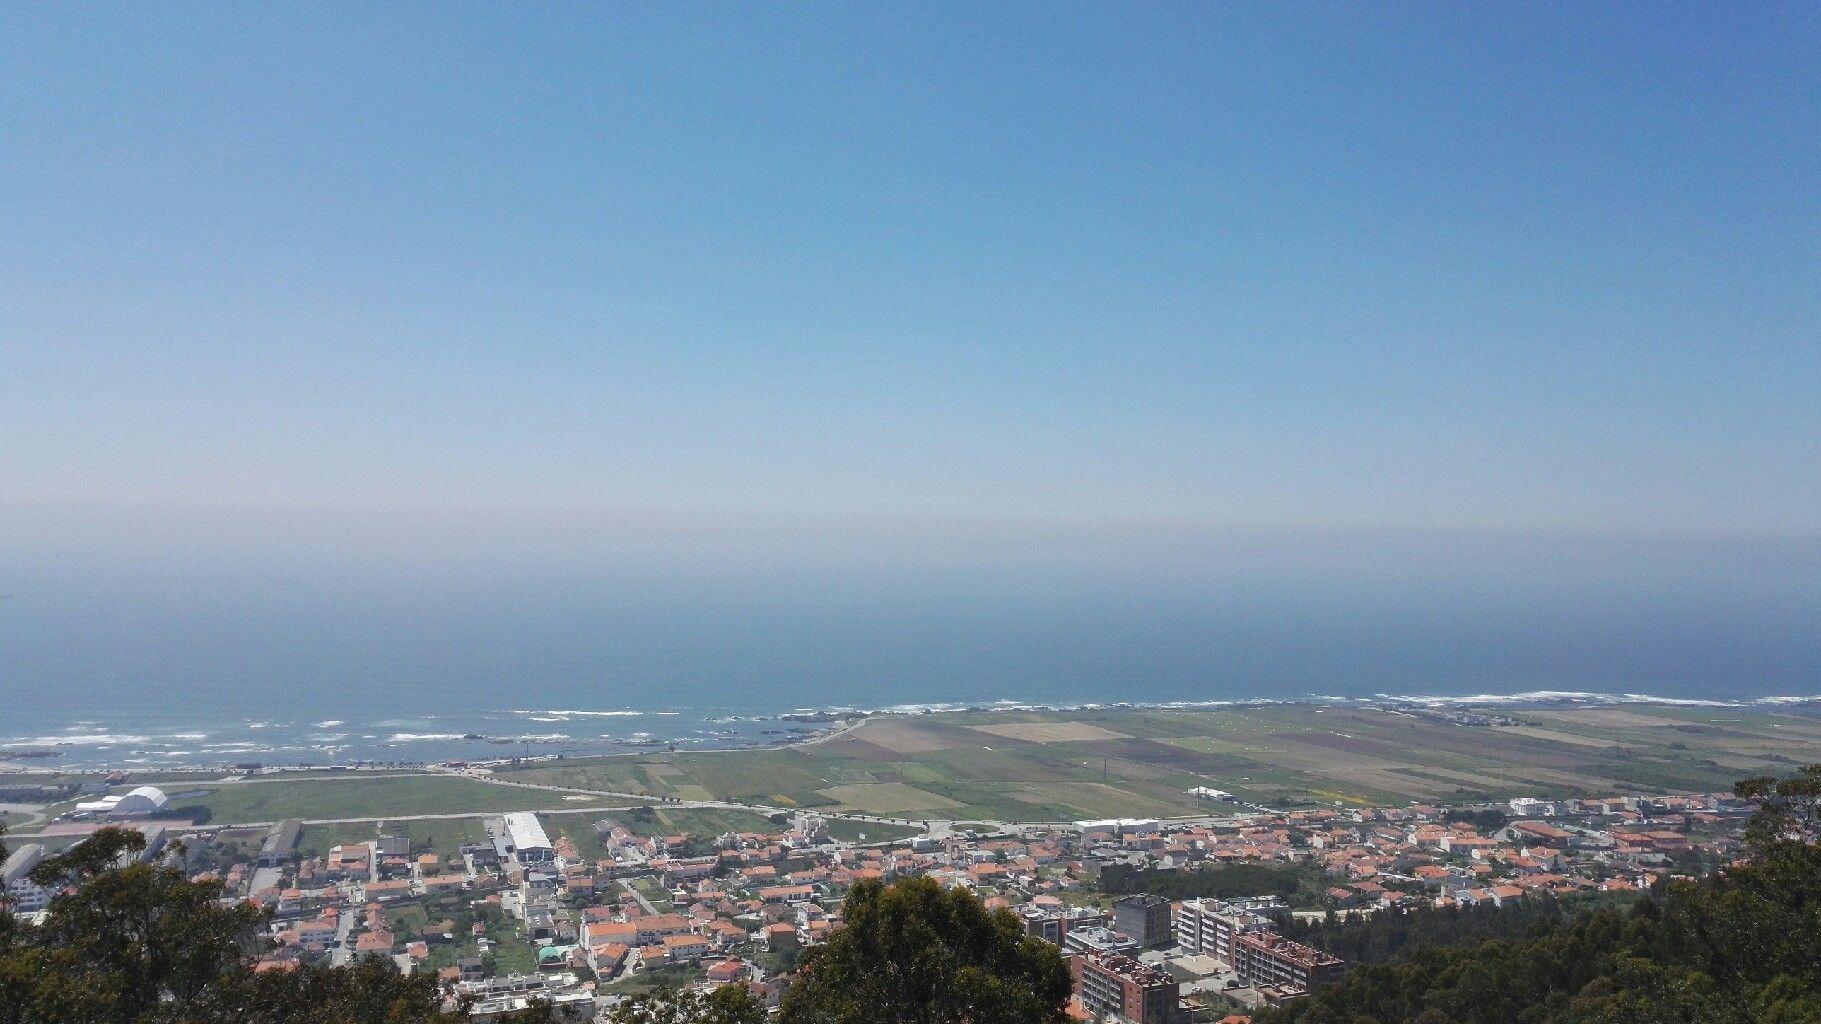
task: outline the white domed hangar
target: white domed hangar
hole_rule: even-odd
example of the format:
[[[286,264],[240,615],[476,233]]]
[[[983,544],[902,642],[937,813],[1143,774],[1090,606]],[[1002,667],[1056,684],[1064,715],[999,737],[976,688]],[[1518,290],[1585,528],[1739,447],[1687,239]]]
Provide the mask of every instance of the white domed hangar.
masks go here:
[[[150,816],[164,810],[168,804],[168,798],[162,790],[151,786],[141,786],[122,794],[113,794],[94,800],[77,803],[76,813],[105,818],[129,818]]]

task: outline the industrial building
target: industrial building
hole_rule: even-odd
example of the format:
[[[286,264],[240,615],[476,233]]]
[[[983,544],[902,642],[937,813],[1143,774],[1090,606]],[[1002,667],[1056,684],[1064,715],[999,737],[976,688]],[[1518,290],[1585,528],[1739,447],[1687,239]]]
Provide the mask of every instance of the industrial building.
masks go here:
[[[513,812],[488,821],[489,830],[496,852],[501,860],[513,859],[521,864],[548,863],[555,859],[554,847],[534,813],[526,812]]]
[[[96,800],[79,802],[75,808],[75,813],[85,816],[115,818],[145,817],[165,810],[169,802],[166,794],[156,787],[142,785],[124,794],[107,795]]]

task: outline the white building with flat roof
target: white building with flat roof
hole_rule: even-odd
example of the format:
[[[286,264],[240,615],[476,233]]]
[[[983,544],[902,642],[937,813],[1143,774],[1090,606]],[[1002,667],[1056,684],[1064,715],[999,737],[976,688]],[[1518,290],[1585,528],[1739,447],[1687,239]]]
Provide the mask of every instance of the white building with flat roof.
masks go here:
[[[526,812],[514,812],[501,816],[498,830],[494,833],[495,845],[503,856],[511,856],[521,864],[542,863],[554,860],[555,856],[554,847],[534,813]]]

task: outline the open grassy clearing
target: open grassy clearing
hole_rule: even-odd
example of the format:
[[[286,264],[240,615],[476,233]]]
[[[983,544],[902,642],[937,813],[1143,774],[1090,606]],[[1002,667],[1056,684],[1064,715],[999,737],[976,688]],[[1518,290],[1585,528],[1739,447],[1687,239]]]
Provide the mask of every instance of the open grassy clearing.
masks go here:
[[[459,858],[460,847],[464,844],[486,842],[487,836],[482,817],[470,818],[397,821],[381,820],[305,826],[300,838],[299,850],[307,855],[319,855],[334,846],[366,842],[381,836],[402,835],[409,837],[413,854],[434,853],[448,863],[451,858]]]
[[[649,809],[649,814],[642,812],[609,812],[589,816],[592,821],[611,816],[637,834],[648,836],[690,834],[714,836],[730,832],[774,831],[779,825],[758,812],[710,808],[679,808],[658,806]]]
[[[818,792],[833,799],[841,806],[868,813],[891,815],[913,812],[939,812],[962,806],[958,801],[897,782],[844,785],[826,788]]]
[[[675,909],[669,891],[656,879],[648,875],[630,879],[631,886],[660,912],[669,912]]]
[[[1018,722],[973,726],[976,731],[1004,738],[1039,743],[1049,743],[1130,739],[1130,735],[1113,731],[1091,723],[1075,721],[1057,721],[1053,722]]]

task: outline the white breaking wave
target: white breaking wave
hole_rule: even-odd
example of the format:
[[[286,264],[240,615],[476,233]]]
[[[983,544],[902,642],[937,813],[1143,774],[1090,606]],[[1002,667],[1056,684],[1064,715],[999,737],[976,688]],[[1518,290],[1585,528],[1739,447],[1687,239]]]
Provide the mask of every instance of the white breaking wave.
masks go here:
[[[1375,699],[1432,706],[1512,705],[1542,703],[1560,703],[1594,705],[1644,704],[1671,706],[1724,708],[1755,705],[1808,703],[1816,699],[1801,697],[1771,697],[1737,700],[1675,698],[1650,694],[1539,690],[1507,694],[1437,695],[1421,695],[1376,694]]]
[[[150,736],[104,733],[88,733],[77,735],[62,734],[50,736],[20,738],[12,741],[0,743],[0,747],[15,748],[24,747],[71,746],[108,746],[151,743]]]
[[[538,710],[521,710],[515,709],[508,713],[525,716],[554,716],[558,718],[575,717],[641,717],[645,712],[633,710],[568,710],[560,709]],[[533,720],[545,720],[537,717]]]

